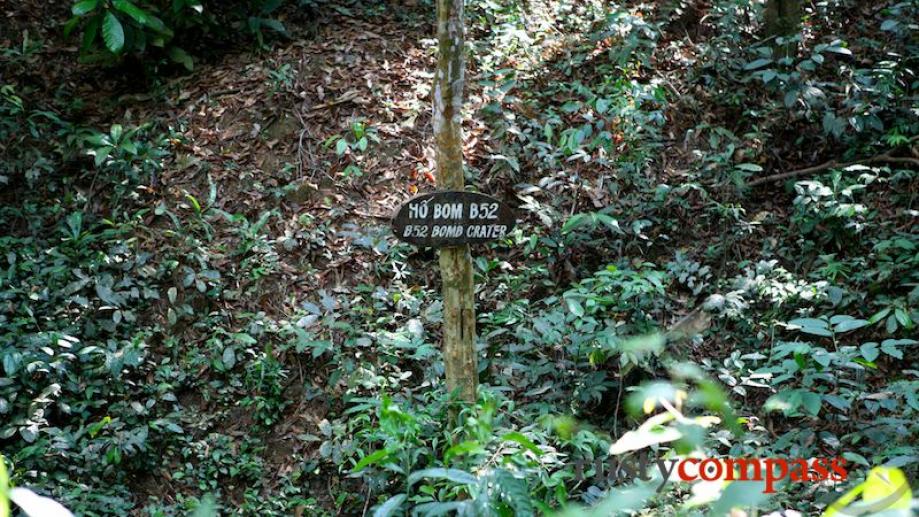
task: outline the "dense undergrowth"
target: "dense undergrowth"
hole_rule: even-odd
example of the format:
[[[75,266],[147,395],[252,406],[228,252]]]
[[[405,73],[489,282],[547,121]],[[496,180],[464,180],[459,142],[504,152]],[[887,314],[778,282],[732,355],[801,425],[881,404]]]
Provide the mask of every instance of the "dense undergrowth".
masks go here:
[[[303,147],[272,170],[243,170],[231,155],[224,163],[243,186],[213,179],[215,164],[193,162],[190,112],[151,112],[141,125],[127,112],[88,109],[61,84],[56,90],[28,82],[44,44],[23,33],[1,50],[9,75],[0,76],[0,362],[0,445],[15,484],[34,487],[84,515],[179,515],[214,504],[224,513],[263,515],[527,515],[569,511],[607,501],[599,512],[634,510],[639,515],[724,514],[733,508],[818,514],[876,466],[900,467],[913,480],[917,475],[919,240],[917,233],[917,4],[832,0],[812,3],[792,44],[762,37],[762,4],[729,0],[638,3],[469,1],[469,184],[516,203],[521,223],[509,239],[475,251],[481,388],[477,405],[461,409],[445,395],[438,348],[441,308],[432,254],[398,243],[380,226],[337,206],[332,192],[359,197],[374,174],[372,154],[385,152],[393,131],[373,109],[324,130],[315,163],[302,163]],[[89,33],[83,50],[110,65],[153,53],[152,88],[160,98],[174,97],[163,63],[171,59],[192,69],[193,57],[174,42],[180,27],[220,27],[208,4],[140,2],[148,14],[89,0],[75,3],[73,26]],[[654,457],[842,457],[850,473],[843,483],[787,483],[769,497],[760,483],[705,484],[614,481],[596,467],[649,452]],[[240,3],[223,21],[249,28],[263,47],[265,29],[296,38],[297,13],[322,11],[332,24],[357,19],[409,25],[428,51],[431,5]],[[291,205],[291,186],[314,167],[329,169],[321,211]],[[295,63],[278,62],[265,81],[268,103],[297,99]],[[111,10],[134,34],[120,42],[105,20]],[[349,276],[326,275],[347,260],[359,265]],[[773,180],[770,174],[820,165],[812,171]],[[252,138],[271,141],[268,122]],[[309,280],[288,286],[290,273]],[[214,155],[230,156],[217,142]]]

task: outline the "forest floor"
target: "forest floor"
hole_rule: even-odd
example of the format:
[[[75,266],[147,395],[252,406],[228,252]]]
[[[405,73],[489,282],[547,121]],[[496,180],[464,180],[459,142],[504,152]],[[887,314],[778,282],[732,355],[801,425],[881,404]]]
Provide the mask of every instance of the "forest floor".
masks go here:
[[[15,48],[24,38],[42,42],[42,48],[9,68],[0,81],[30,86],[29,102],[82,126],[108,130],[109,124],[150,125],[166,135],[163,165],[133,188],[129,202],[107,195],[93,173],[83,173],[73,185],[87,214],[110,215],[130,204],[133,243],[156,263],[174,261],[197,271],[173,268],[161,284],[163,296],[137,316],[149,329],[150,366],[133,377],[142,384],[169,383],[176,408],[159,416],[183,427],[185,438],[161,438],[163,457],[143,460],[117,475],[103,468],[100,479],[116,479],[127,489],[111,507],[154,515],[178,514],[207,492],[218,492],[221,504],[247,512],[362,515],[391,487],[348,471],[370,448],[357,455],[354,443],[390,443],[353,423],[379,409],[366,409],[395,392],[421,405],[439,375],[429,348],[439,342],[436,308],[439,279],[435,252],[393,244],[388,220],[411,195],[435,190],[430,104],[434,43],[425,10],[405,7],[312,19],[294,15],[284,20],[290,33],[263,50],[244,45],[200,59],[193,71],[150,77],[129,63],[120,76],[75,63],[76,45],[25,3],[0,9],[10,22],[0,33],[2,48]],[[485,384],[497,386],[509,404],[541,406],[514,423],[524,429],[532,415],[571,409],[587,428],[626,421],[619,364],[598,352],[578,358],[566,331],[553,342],[552,326],[609,305],[630,332],[669,328],[720,295],[717,329],[672,351],[725,381],[741,405],[760,409],[773,391],[757,389],[735,348],[752,353],[776,346],[775,323],[806,312],[779,307],[787,300],[805,304],[827,282],[814,276],[818,256],[845,254],[839,241],[795,255],[785,249],[816,238],[796,236],[793,202],[800,193],[790,188],[737,189],[734,178],[804,167],[834,156],[820,135],[800,136],[807,123],[769,120],[771,130],[743,128],[744,108],[720,104],[726,92],[692,75],[694,43],[718,36],[699,21],[708,4],[688,9],[659,32],[632,41],[619,34],[596,36],[597,18],[566,27],[536,1],[527,21],[532,41],[469,62],[464,149],[471,185],[515,206],[526,234],[475,252]],[[894,233],[914,235],[915,178],[906,179],[902,191],[911,201],[875,199],[878,218],[891,221]],[[472,9],[470,40],[500,49],[503,35]],[[768,441],[785,435],[796,423],[760,415],[746,423]],[[633,275],[614,285],[623,302],[610,302],[599,283],[617,262]],[[644,40],[652,49],[641,65],[609,65],[616,45],[639,56]],[[612,110],[603,146],[587,147],[594,135],[576,133]],[[9,206],[24,205],[33,193],[17,179],[0,199]],[[592,218],[583,236],[574,233],[576,215],[602,212],[618,220]],[[639,33],[652,8],[634,6],[628,18]],[[65,162],[57,174],[92,169],[86,156]],[[82,490],[63,487],[55,494],[93,506]],[[737,313],[758,306],[764,323],[733,319]],[[663,368],[655,362],[628,383],[654,378]],[[11,234],[29,234],[25,216],[13,223]],[[708,320],[685,332],[693,336],[708,331]],[[813,429],[849,428],[835,421],[822,422]],[[55,107],[61,95],[68,95],[68,113]],[[574,130],[559,140],[547,127]],[[166,296],[170,278],[180,288]],[[535,322],[537,331],[517,332]]]

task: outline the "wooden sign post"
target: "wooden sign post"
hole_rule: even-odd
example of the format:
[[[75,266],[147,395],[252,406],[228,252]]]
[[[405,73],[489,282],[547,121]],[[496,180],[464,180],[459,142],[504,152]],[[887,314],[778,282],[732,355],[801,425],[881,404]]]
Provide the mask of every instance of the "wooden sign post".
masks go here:
[[[435,143],[436,173],[438,187],[445,190],[463,190],[464,184],[461,124],[464,82],[464,0],[436,0],[438,58],[433,87],[433,123]],[[440,259],[444,304],[443,350],[447,388],[450,393],[456,393],[464,400],[473,404],[476,400],[477,378],[477,364],[475,350],[475,319],[472,262],[468,244],[440,248]]]
[[[473,274],[469,245],[502,238],[513,229],[515,222],[514,214],[504,203],[486,195],[461,191],[441,191],[415,197],[402,205],[392,222],[393,232],[399,239],[421,246],[440,247],[440,262],[443,284],[444,311],[443,350],[447,388],[450,393],[456,392],[466,402],[475,402],[477,379],[477,369],[475,347],[475,320]]]
[[[444,314],[442,351],[444,359],[447,390],[469,403],[475,403],[478,372],[475,345],[475,321],[473,271],[469,244],[504,237],[514,226],[514,216],[508,208],[494,198],[464,191],[462,136],[462,111],[464,80],[464,49],[463,0],[436,0],[437,18],[438,61],[432,92],[437,185],[442,191],[416,197],[402,206],[393,221],[394,234],[399,238],[419,245],[440,247],[439,259],[443,286]]]

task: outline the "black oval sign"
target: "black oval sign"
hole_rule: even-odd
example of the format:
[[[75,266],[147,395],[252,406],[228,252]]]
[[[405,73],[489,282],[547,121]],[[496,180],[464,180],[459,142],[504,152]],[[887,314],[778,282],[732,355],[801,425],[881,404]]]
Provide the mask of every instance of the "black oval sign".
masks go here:
[[[402,205],[392,222],[393,233],[401,240],[421,246],[443,247],[486,242],[506,236],[515,226],[515,216],[509,207],[495,198],[482,194],[460,191],[443,191],[422,195],[414,198]]]

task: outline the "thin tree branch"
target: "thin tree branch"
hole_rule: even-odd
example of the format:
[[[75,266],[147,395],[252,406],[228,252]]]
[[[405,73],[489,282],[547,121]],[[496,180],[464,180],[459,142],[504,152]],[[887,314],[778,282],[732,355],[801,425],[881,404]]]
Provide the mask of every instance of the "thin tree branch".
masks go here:
[[[754,187],[760,185],[795,177],[823,171],[832,168],[844,168],[852,165],[872,163],[905,163],[912,164],[919,167],[919,159],[910,157],[899,157],[891,156],[891,151],[887,151],[872,157],[841,163],[836,160],[831,160],[815,166],[762,177],[748,183],[747,187]],[[915,141],[916,136],[909,141]]]

